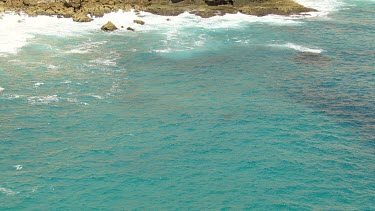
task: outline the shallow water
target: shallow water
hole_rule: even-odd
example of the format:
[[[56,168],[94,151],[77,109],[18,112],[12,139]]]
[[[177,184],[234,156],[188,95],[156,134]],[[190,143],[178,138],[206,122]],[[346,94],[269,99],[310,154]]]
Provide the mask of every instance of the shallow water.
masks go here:
[[[220,209],[299,210],[374,210],[375,168],[374,164],[375,66],[374,17],[375,5],[373,1],[354,1],[348,2],[320,1],[335,6],[323,7],[327,10],[307,17],[248,17],[241,14],[205,20],[185,14],[167,21],[162,17],[145,14],[146,26],[130,25],[135,14],[112,14],[91,23],[78,25],[67,20],[47,17],[29,18],[23,16],[3,15],[0,25],[10,30],[0,32],[0,154],[0,209],[97,209],[216,210]],[[137,33],[122,30],[112,33],[101,32],[98,26],[112,18],[117,20],[116,24],[136,27]]]

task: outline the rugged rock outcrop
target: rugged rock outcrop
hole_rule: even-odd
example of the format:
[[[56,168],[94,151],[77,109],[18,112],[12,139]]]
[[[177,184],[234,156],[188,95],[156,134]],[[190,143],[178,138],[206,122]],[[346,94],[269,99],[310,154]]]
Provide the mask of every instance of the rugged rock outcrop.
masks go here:
[[[84,22],[91,21],[91,17],[100,17],[109,12],[121,10],[128,11],[133,8],[136,11],[145,11],[160,15],[175,16],[187,11],[205,18],[217,15],[223,15],[227,13],[234,13],[241,12],[245,14],[261,16],[269,14],[289,15],[304,12],[315,11],[314,9],[308,8],[298,4],[292,0],[0,0],[0,12],[5,11],[25,11],[29,16],[42,15],[57,15],[61,17],[73,17],[73,21]]]
[[[73,20],[73,21],[80,22],[89,22],[93,20],[93,19],[87,16],[87,14],[83,13],[76,13],[72,16]]]
[[[108,31],[113,31],[119,29],[111,22],[109,21],[101,27],[101,30]]]
[[[144,21],[140,20],[134,20],[133,22],[137,24],[143,25],[146,23]]]

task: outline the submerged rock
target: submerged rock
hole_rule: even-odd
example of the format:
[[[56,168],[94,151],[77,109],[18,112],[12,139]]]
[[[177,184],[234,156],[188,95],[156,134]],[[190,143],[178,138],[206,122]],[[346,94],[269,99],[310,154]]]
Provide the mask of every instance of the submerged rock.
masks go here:
[[[133,22],[137,24],[143,25],[146,23],[144,21],[140,20],[134,20]]]
[[[127,30],[135,32],[134,31],[136,30],[134,28],[128,27],[127,26]]]
[[[327,57],[323,55],[318,53],[304,52],[300,52],[295,56],[294,61],[297,64],[307,64],[319,66],[328,66],[330,63],[330,59]]]
[[[108,31],[113,31],[119,29],[111,22],[109,21],[101,27],[101,30]]]

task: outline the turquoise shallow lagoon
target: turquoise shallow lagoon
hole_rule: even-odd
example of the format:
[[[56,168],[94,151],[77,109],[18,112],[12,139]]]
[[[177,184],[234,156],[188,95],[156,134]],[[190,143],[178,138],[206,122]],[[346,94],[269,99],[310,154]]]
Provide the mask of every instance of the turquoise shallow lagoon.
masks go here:
[[[207,20],[189,16],[178,17],[162,22],[163,17],[145,17],[147,25],[139,27],[135,33],[124,30],[108,34],[91,25],[68,25],[76,27],[69,31],[64,24],[71,24],[53,18],[33,19],[21,16],[5,15],[0,21],[1,26],[10,28],[9,33],[0,32],[3,41],[0,48],[0,210],[279,210],[375,210],[375,204],[375,58],[375,1],[321,1],[337,7],[309,18],[245,17],[240,15]],[[23,27],[10,27],[6,22],[13,21]]]

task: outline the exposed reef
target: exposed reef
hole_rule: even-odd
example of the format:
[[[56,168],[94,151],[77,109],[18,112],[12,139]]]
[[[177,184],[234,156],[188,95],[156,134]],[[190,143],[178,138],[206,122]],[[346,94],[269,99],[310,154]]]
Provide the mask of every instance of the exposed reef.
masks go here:
[[[128,11],[132,9],[139,11],[144,11],[160,15],[175,16],[187,11],[191,13],[205,18],[217,15],[223,15],[229,13],[235,13],[239,12],[250,15],[263,16],[268,14],[287,15],[298,14],[304,12],[316,11],[310,8],[307,8],[291,0],[0,0],[0,12],[9,11],[13,11],[18,12],[22,11],[30,16],[45,15],[57,15],[58,17],[73,18],[74,21],[81,22],[87,22],[91,21],[93,17],[101,17],[106,13],[119,10]]]
[[[119,29],[111,22],[109,21],[101,27],[101,30],[108,31],[113,31]]]

